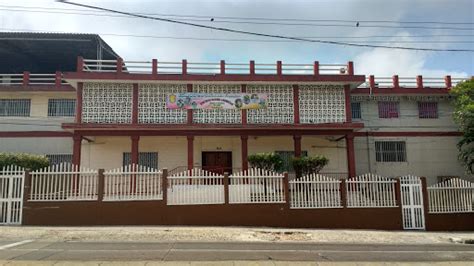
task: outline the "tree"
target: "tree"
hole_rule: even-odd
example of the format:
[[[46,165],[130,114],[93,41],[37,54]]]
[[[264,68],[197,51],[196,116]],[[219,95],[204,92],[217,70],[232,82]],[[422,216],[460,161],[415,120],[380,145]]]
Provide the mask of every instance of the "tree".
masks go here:
[[[459,160],[465,165],[467,172],[474,175],[474,79],[472,79],[467,81],[461,82],[451,89],[450,95],[453,96],[454,112],[454,121],[458,124],[463,135],[457,145],[459,150]]]
[[[295,169],[295,173],[297,178],[310,174],[315,173],[319,173],[323,168],[325,166],[329,163],[329,159],[327,157],[320,155],[316,155],[318,156],[308,157],[297,157],[293,158],[291,162],[294,169]]]
[[[22,153],[0,153],[0,170],[5,167],[12,165],[18,166],[33,171],[49,166],[49,160],[45,156]]]
[[[258,153],[256,154],[250,155],[248,156],[248,160],[252,167],[254,167],[266,170],[275,171],[279,171],[282,169],[283,165],[283,161],[281,157],[277,154],[275,153]]]

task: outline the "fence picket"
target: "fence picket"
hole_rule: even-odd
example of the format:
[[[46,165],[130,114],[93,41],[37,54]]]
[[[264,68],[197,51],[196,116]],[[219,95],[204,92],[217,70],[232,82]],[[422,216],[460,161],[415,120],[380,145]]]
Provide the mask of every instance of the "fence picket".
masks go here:
[[[358,208],[396,207],[397,205],[395,191],[396,180],[386,178],[373,174],[366,174],[355,177],[349,178],[346,182],[347,203],[347,207]]]
[[[474,212],[474,183],[458,178],[453,178],[431,186],[427,188],[429,201],[429,213],[467,213]]]

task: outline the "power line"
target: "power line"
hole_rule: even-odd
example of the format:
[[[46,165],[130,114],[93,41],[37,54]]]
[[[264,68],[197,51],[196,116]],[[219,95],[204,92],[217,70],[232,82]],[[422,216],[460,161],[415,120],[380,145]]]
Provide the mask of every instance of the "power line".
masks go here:
[[[320,39],[361,39],[384,38],[415,38],[438,37],[474,37],[474,34],[434,34],[430,35],[377,35],[355,36],[290,36],[297,38]],[[137,37],[141,37],[145,38],[149,37],[164,38],[168,38],[168,37],[149,35],[138,35],[128,34],[106,33],[84,33],[87,34],[94,34],[116,36]],[[69,33],[71,32],[60,31],[38,30],[25,29],[5,28],[0,28],[0,30],[17,31],[32,32],[36,32],[65,33]],[[169,36],[169,38],[189,38],[191,39],[196,38],[198,39],[202,37],[189,37]],[[219,40],[218,38],[214,40]]]
[[[122,14],[141,18],[155,20],[201,28],[210,29],[227,32],[250,35],[264,37],[276,38],[283,39],[300,41],[326,44],[359,47],[375,48],[394,49],[406,50],[429,51],[438,51],[461,52],[474,52],[474,50],[470,49],[445,49],[425,48],[421,48],[398,46],[375,45],[365,44],[359,44],[344,42],[332,41],[320,40],[301,38],[290,37],[281,35],[277,35],[262,33],[247,31],[239,30],[228,28],[210,26],[199,24],[186,22],[163,18],[153,17],[142,15],[135,14],[127,12],[114,10],[105,8],[82,4],[62,0],[61,3],[79,6],[87,8],[111,12],[112,13]]]
[[[359,20],[337,19],[309,19],[287,18],[279,18],[257,17],[240,17],[232,16],[192,15],[167,14],[163,13],[149,13],[133,12],[141,15],[151,15],[172,17],[191,18],[204,18],[209,19],[213,18],[224,19],[256,20],[269,21],[289,21],[312,22],[336,22],[349,23],[353,24],[358,22],[363,23],[376,23],[399,24],[433,24],[456,25],[474,25],[474,22],[469,22],[425,21],[405,21],[383,20]],[[73,11],[86,12],[101,13],[105,13],[104,11],[84,10],[85,9],[61,8],[42,7],[34,6],[20,6],[4,5],[0,5],[0,7],[11,8],[37,9],[50,10]]]
[[[243,21],[221,20],[217,20],[216,18],[212,18],[212,23],[242,24],[253,25],[267,25],[290,26],[297,26],[320,27],[334,27],[357,28],[381,28],[404,29],[418,29],[441,30],[450,30],[469,31],[473,31],[474,28],[446,27],[420,26],[404,26],[382,25],[365,25],[360,22],[356,21],[350,24],[325,24],[305,23],[301,22],[299,23],[277,22]],[[23,10],[3,8],[0,8],[0,10],[19,12],[47,13],[60,14],[84,15],[91,16],[117,17],[122,18],[130,18],[130,16],[118,15],[111,15],[94,13],[62,12],[47,11]],[[184,22],[189,21],[200,22],[204,22],[208,23],[211,22],[210,19],[196,19],[190,18],[182,19],[174,19],[175,21]],[[136,15],[145,16],[141,13],[136,13]]]
[[[97,33],[90,32],[81,34],[95,34],[103,36],[122,37],[144,38],[159,39],[183,40],[206,41],[212,41],[235,42],[251,42],[274,43],[288,43],[301,42],[294,40],[279,40],[257,39],[246,39],[224,38],[214,38],[192,37],[167,36],[147,35],[115,34],[117,33]],[[474,41],[392,41],[394,40],[386,41],[373,41],[367,40],[365,41],[350,41],[357,44],[372,43],[434,43],[438,44],[443,43],[461,43],[459,44],[468,43],[474,43]],[[16,31],[29,32],[38,32],[61,33],[66,33],[68,32],[50,31],[39,31],[20,29],[4,28],[0,28],[0,30]],[[15,39],[30,40],[37,40],[35,39],[28,38],[10,37],[0,37],[0,40],[10,40]],[[57,39],[59,41],[63,41],[67,39]],[[307,37],[310,38],[316,38],[314,37]],[[53,39],[46,39],[49,40],[55,40]]]

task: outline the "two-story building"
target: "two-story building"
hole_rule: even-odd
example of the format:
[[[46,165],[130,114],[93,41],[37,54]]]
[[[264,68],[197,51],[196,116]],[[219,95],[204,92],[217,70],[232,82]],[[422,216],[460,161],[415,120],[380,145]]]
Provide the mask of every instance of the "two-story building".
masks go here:
[[[107,46],[108,58],[78,53],[75,69],[56,69],[64,71],[48,76],[27,72],[19,74],[4,72],[0,89],[0,151],[46,154],[53,163],[68,161],[85,167],[113,169],[133,162],[155,168],[174,170],[199,167],[214,171],[229,171],[248,168],[248,155],[260,152],[277,152],[284,158],[286,170],[290,170],[289,161],[292,156],[326,155],[330,162],[322,171],[327,174],[338,177],[347,177],[369,172],[387,176],[410,174],[429,177],[429,182],[452,176],[466,176],[457,158],[456,144],[461,134],[452,120],[448,91],[459,80],[449,77],[426,78],[421,76],[410,78],[399,77],[381,78],[355,74],[353,63],[339,64],[323,64],[316,61],[309,64],[286,64],[279,61],[272,64],[220,62],[216,63],[164,62],[154,59],[147,62],[124,61]],[[233,108],[221,109],[173,109],[166,105],[170,95],[183,95],[187,93],[199,93],[204,97],[235,95],[266,95],[266,108],[252,109]]]

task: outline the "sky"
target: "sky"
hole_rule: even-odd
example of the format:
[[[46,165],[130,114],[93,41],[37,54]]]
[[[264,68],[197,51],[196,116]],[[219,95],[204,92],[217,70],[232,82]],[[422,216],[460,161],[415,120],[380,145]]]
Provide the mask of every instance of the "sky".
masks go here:
[[[153,58],[163,61],[179,61],[186,59],[191,62],[217,62],[221,60],[236,63],[244,63],[254,59],[257,63],[273,63],[278,60],[288,63],[309,64],[316,60],[323,64],[354,62],[356,74],[387,76],[396,74],[403,76],[423,75],[433,77],[439,77],[449,74],[455,77],[474,76],[474,52],[430,52],[332,45],[306,42],[278,42],[271,38],[244,35],[138,18],[131,18],[103,13],[92,13],[86,9],[50,0],[0,0],[0,31],[27,31],[97,33],[125,60],[149,60]],[[474,0],[336,0],[314,1],[292,0],[205,0],[201,1],[181,0],[137,0],[133,1],[115,0],[70,0],[75,2],[135,13],[151,13],[163,17],[184,20],[188,22],[277,35],[322,38],[329,40],[348,42],[363,42],[367,44],[445,49],[474,49]],[[265,42],[170,39],[160,37],[196,38],[244,40],[265,40]],[[408,24],[400,22],[423,22],[467,23],[463,24]],[[310,25],[268,25],[260,22],[281,22],[289,24],[314,24]],[[304,20],[344,20],[355,21],[345,23],[330,21],[295,21],[294,19]],[[293,19],[282,21],[254,20],[249,18]],[[368,20],[375,21],[393,21],[396,23],[364,22]],[[124,36],[117,35],[155,36],[156,38]],[[248,23],[230,23],[225,21],[239,21]],[[409,28],[413,26],[432,27],[428,28]],[[190,16],[194,17],[173,17],[169,15]],[[240,17],[238,20],[221,17]],[[381,28],[368,26],[391,26]],[[465,43],[452,43],[460,40]],[[358,20],[359,28],[354,25]],[[451,29],[437,29],[441,27]]]

